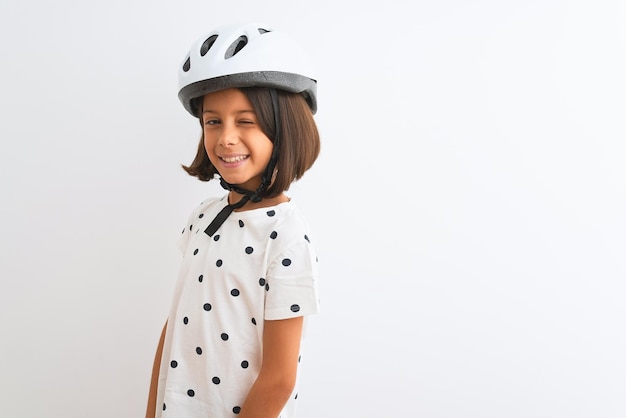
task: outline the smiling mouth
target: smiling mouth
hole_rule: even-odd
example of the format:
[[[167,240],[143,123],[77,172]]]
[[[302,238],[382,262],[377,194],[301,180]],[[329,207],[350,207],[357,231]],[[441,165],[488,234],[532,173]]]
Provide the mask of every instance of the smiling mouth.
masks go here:
[[[247,154],[246,156],[225,157],[220,157],[221,160],[227,163],[234,163],[242,161],[248,158]]]

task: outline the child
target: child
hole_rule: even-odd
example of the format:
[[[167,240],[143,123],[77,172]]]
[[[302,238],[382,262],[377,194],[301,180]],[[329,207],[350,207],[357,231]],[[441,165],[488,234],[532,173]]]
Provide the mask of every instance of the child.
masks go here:
[[[188,417],[294,418],[297,395],[296,384],[304,316],[318,312],[317,277],[317,260],[308,227],[295,205],[284,192],[312,166],[319,154],[320,141],[313,115],[316,110],[316,82],[302,53],[288,37],[266,26],[248,24],[218,28],[195,42],[181,66],[179,98],[186,110],[200,120],[202,135],[195,158],[185,171],[203,181],[218,178],[228,192],[224,197],[205,200],[192,213],[183,231],[180,243],[183,259],[169,316],[160,339],[155,360],[146,417]]]

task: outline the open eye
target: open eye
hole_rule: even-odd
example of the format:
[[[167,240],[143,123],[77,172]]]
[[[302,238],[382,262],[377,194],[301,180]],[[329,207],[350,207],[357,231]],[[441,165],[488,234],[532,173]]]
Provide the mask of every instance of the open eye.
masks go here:
[[[204,125],[206,126],[210,126],[219,124],[221,122],[217,119],[213,118],[208,118],[204,120]]]

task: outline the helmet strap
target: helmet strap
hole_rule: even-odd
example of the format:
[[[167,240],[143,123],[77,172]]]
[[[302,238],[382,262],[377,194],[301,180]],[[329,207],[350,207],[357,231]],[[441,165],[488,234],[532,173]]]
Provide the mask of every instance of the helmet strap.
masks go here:
[[[239,208],[246,204],[250,199],[250,195],[244,195],[238,202],[233,204],[229,204],[222,209],[205,230],[204,232],[211,237],[212,237],[219,228],[221,226],[234,210]]]

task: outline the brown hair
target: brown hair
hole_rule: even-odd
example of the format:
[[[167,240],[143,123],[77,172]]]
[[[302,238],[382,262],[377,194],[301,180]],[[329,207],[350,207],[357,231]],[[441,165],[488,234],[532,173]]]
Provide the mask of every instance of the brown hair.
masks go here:
[[[281,135],[276,166],[277,172],[273,182],[262,197],[275,197],[287,190],[294,181],[300,179],[307,170],[312,167],[320,152],[320,140],[319,133],[310,108],[302,95],[281,90],[277,90],[279,110],[281,117],[280,123]],[[257,87],[239,88],[250,101],[256,113],[261,130],[274,142],[275,129],[274,122],[274,112],[270,93],[267,88]],[[210,161],[204,146],[204,134],[202,133],[195,158],[189,166],[182,166],[186,172],[202,181],[208,181],[216,177],[219,173]],[[200,97],[198,115],[201,126],[202,102]]]

